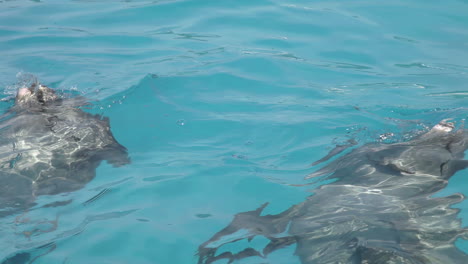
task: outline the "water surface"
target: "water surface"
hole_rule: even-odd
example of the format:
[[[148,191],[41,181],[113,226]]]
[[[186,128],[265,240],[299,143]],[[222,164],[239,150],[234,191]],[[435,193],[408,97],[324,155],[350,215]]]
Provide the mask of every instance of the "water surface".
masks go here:
[[[27,72],[36,75],[45,85],[87,96],[94,104],[88,111],[110,117],[113,133],[120,143],[128,148],[133,164],[119,169],[103,163],[98,169],[97,177],[82,190],[57,197],[40,197],[38,203],[72,199],[69,205],[32,210],[19,218],[11,217],[0,220],[0,260],[16,255],[18,263],[25,252],[36,258],[33,263],[197,263],[196,248],[230,222],[234,214],[255,209],[266,201],[271,202],[265,213],[278,213],[308,196],[312,187],[292,186],[307,183],[303,178],[315,169],[309,166],[336,145],[352,138],[361,144],[378,141],[393,142],[406,140],[446,118],[454,118],[460,125],[467,115],[468,47],[468,5],[466,1],[450,0],[443,3],[432,1],[267,1],[0,1],[0,83],[2,98],[14,97],[18,73]],[[298,263],[291,247],[271,254],[266,260],[255,258],[245,259],[241,263]],[[452,178],[444,193],[467,193],[466,172],[460,172]],[[467,202],[458,203],[464,223],[468,218]],[[0,105],[4,112],[13,102],[5,99]],[[457,244],[468,252],[468,243],[460,240]],[[254,240],[260,247],[266,241]]]

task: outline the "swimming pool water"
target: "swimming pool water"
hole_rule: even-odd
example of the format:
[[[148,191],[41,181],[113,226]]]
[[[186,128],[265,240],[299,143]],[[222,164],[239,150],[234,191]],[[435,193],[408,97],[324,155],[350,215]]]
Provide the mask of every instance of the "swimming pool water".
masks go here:
[[[228,224],[236,213],[253,210],[265,202],[271,202],[264,213],[278,213],[310,196],[311,186],[295,187],[306,182],[303,178],[315,169],[309,164],[325,155],[336,145],[352,138],[361,144],[377,141],[392,142],[405,140],[446,118],[454,118],[460,126],[468,113],[468,29],[468,2],[459,0],[437,1],[230,1],[78,1],[0,1],[0,83],[2,98],[14,97],[18,73],[33,73],[43,83],[55,88],[74,91],[87,97],[93,104],[87,111],[109,116],[113,133],[120,143],[128,148],[133,164],[117,169],[105,163],[99,167],[96,178],[82,190],[53,197],[40,197],[38,203],[72,200],[69,205],[32,210],[21,216],[0,219],[0,260],[15,256],[18,264],[27,252],[35,263],[167,263],[176,264],[197,263],[197,247]],[[290,247],[270,255],[267,259],[254,258],[244,259],[240,263],[300,263]],[[467,171],[462,171],[452,178],[444,193],[468,192]],[[464,223],[468,221],[468,205],[465,201],[457,205]],[[3,100],[0,106],[4,112],[13,101]],[[468,242],[458,241],[458,246],[468,252]],[[261,245],[266,242],[258,239],[252,242]]]

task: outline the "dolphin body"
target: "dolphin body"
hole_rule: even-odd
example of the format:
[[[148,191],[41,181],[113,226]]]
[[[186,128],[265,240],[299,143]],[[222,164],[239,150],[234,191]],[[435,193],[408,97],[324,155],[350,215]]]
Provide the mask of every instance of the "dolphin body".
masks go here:
[[[24,87],[19,90],[16,97],[15,104],[0,121],[0,216],[9,214],[16,211],[29,208],[34,205],[35,198],[40,195],[51,195],[78,190],[95,177],[95,171],[101,161],[106,160],[115,166],[120,166],[130,162],[126,148],[117,142],[111,132],[108,119],[84,112],[78,107],[87,104],[82,97],[65,99],[59,98],[51,88],[35,83],[28,88]]]
[[[468,132],[462,128],[452,132],[453,124],[443,121],[427,133],[409,142],[390,144],[366,144],[333,161],[326,166],[311,174],[307,178],[323,178],[336,179],[333,183],[321,186],[306,200],[277,215],[260,215],[266,204],[254,211],[238,213],[229,225],[200,246],[198,251],[199,263],[211,263],[219,259],[229,259],[229,263],[236,260],[252,256],[264,257],[273,251],[286,246],[296,244],[295,253],[303,264],[457,264],[468,263],[468,255],[457,248],[454,243],[457,238],[466,238],[467,230],[461,226],[461,220],[456,218],[459,210],[450,207],[464,199],[464,195],[456,194],[445,197],[430,197],[446,186],[450,177],[460,170],[468,167],[468,161],[463,160],[464,152],[468,147]],[[264,236],[271,242],[260,252],[252,248],[247,248],[237,253],[227,252],[217,252],[221,246],[244,239],[250,240],[256,236]]]

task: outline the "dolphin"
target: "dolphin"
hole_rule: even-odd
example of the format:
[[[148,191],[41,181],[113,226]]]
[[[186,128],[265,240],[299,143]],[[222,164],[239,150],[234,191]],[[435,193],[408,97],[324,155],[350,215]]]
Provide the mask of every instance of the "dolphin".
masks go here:
[[[84,112],[79,108],[87,103],[82,97],[68,98],[60,98],[53,89],[38,83],[34,83],[28,87],[23,87],[18,90],[14,104],[0,120],[0,216],[9,214],[16,211],[29,208],[35,205],[35,198],[40,195],[51,195],[78,190],[95,177],[95,171],[103,159],[115,166],[120,166],[131,163],[126,148],[117,142],[111,131],[108,118]]]
[[[227,259],[231,262],[240,259],[254,256],[265,257],[271,252],[290,245],[296,245],[295,253],[302,264],[459,264],[468,263],[468,255],[455,246],[454,242],[459,238],[467,238],[467,229],[461,226],[461,220],[456,217],[460,210],[450,206],[464,200],[464,196],[458,193],[445,197],[433,197],[433,195],[444,188],[452,175],[468,166],[468,161],[463,159],[465,151],[468,147],[468,131],[462,128],[454,130],[454,123],[443,120],[426,133],[407,142],[389,144],[377,143],[365,144],[338,158],[306,177],[310,179],[334,179],[332,183],[321,185],[304,201],[276,215],[260,215],[268,203],[253,211],[238,213],[229,225],[215,234],[212,238],[200,245],[198,249],[199,263],[211,263],[220,259]],[[249,241],[256,236],[262,236],[271,241],[261,251],[250,247],[238,252],[221,251],[220,247],[244,239]]]

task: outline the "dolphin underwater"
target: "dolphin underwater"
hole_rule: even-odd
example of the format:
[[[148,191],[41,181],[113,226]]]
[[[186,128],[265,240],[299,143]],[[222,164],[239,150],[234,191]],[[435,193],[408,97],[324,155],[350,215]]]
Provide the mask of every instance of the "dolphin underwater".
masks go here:
[[[69,98],[60,98],[53,89],[34,82],[31,86],[20,88],[17,93],[15,103],[0,120],[0,216],[7,215],[22,209],[26,209],[35,205],[35,198],[40,195],[51,195],[78,190],[95,177],[95,171],[103,159],[117,167],[128,164],[130,160],[126,148],[117,142],[111,132],[108,118],[84,112],[79,107],[86,104],[83,97]]]
[[[446,186],[450,177],[468,166],[468,161],[463,159],[465,151],[468,147],[468,131],[462,128],[455,130],[453,123],[443,120],[428,132],[408,142],[390,144],[370,143],[354,149],[347,154],[338,158],[305,178],[334,179],[334,182],[319,187],[304,201],[276,215],[261,215],[266,203],[256,210],[236,214],[230,224],[201,245],[198,250],[199,263],[210,263],[226,258],[230,262],[252,256],[266,257],[271,252],[290,245],[296,245],[295,253],[302,264],[457,264],[468,263],[468,255],[453,244],[457,238],[467,238],[467,230],[456,217],[460,209],[450,208],[454,204],[464,200],[463,194],[455,194],[445,197],[430,197]],[[263,236],[270,242],[260,251],[250,247],[235,253],[228,251],[220,252],[220,247],[244,239],[251,240],[256,236]]]

